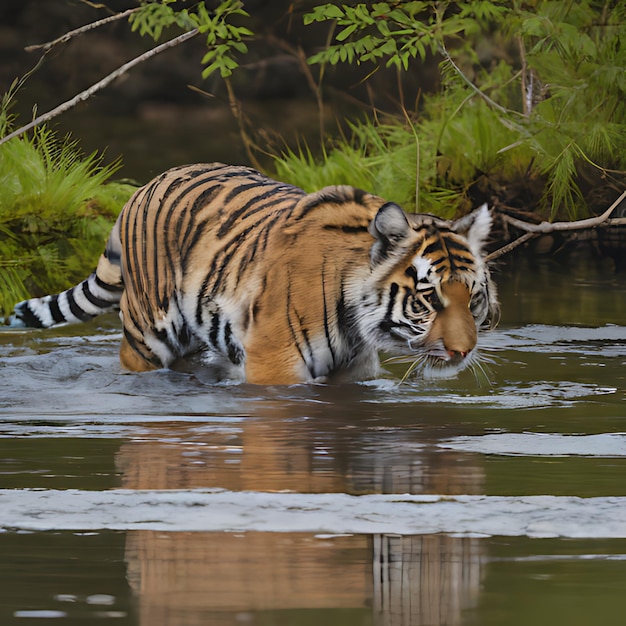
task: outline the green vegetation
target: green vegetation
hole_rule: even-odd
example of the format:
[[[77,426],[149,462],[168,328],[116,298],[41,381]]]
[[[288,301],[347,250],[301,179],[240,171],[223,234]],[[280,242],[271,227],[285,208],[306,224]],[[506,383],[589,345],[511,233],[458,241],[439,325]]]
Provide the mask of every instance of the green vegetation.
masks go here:
[[[328,24],[328,41],[309,57],[310,66],[319,70],[316,97],[322,103],[323,81],[332,66],[342,63],[372,65],[372,75],[382,66],[396,68],[401,85],[403,74],[420,71],[419,63],[439,62],[438,90],[422,96],[415,110],[403,110],[399,116],[383,116],[378,112],[349,127],[344,137],[328,140],[320,157],[305,148],[275,155],[276,175],[310,190],[328,184],[351,183],[393,199],[408,208],[448,216],[465,211],[482,201],[536,211],[547,219],[579,219],[602,211],[624,186],[626,167],[626,72],[626,4],[610,0],[495,0],[326,3],[321,5],[302,0],[289,9],[311,7],[304,15],[304,25]],[[164,26],[176,25],[206,33],[205,78],[218,69],[228,85],[231,104],[234,97],[228,79],[248,51],[245,41],[253,32],[238,23],[252,19],[236,0],[222,0],[212,12],[201,2],[181,11],[172,0],[145,1],[131,19],[134,28],[157,39]],[[404,101],[400,90],[395,100]]]
[[[406,206],[448,216],[484,200],[538,211],[548,218],[578,219],[603,210],[623,187],[626,173],[626,72],[626,4],[590,0],[560,2],[555,0],[515,1],[494,0],[463,2],[383,2],[318,6],[305,16],[305,23],[330,22],[335,33],[334,43],[310,58],[312,64],[371,63],[397,67],[399,72],[409,72],[411,59],[440,56],[439,92],[424,97],[418,112],[381,123],[365,120],[350,137],[334,144],[319,162],[305,151],[288,153],[277,165],[278,172],[291,173],[291,180],[328,184],[353,172],[364,178],[367,188],[391,197]]]
[[[274,153],[273,166],[275,176],[311,191],[330,184],[352,184],[396,201],[407,209],[453,217],[484,201],[496,206],[534,210],[546,219],[576,219],[602,212],[626,185],[626,4],[612,0],[498,0],[332,3],[315,6],[314,0],[290,3],[290,12],[309,6],[304,25],[328,24],[328,41],[310,54],[308,79],[322,108],[325,80],[338,63],[372,66],[371,75],[384,66],[397,69],[399,86],[405,74],[422,70],[419,63],[439,64],[435,92],[421,93],[414,106],[407,107],[400,87],[394,99],[402,104],[395,116],[374,110],[359,122],[346,124],[339,138],[324,138],[324,150],[317,156],[306,147]],[[97,154],[81,157],[74,142],[56,139],[51,131],[42,126],[29,137],[14,138],[0,146],[0,308],[5,312],[19,298],[64,288],[93,268],[116,213],[133,189],[122,185],[104,184],[120,164],[103,167]],[[220,0],[210,11],[202,1],[188,5],[172,0],[146,0],[129,16],[131,29],[157,39],[172,28],[201,34],[206,38],[203,78],[218,71],[227,84],[229,103],[241,122],[241,112],[229,78],[249,52],[245,41],[254,35],[247,27],[252,20],[238,0]],[[12,125],[7,94],[0,107],[0,138],[7,136]],[[254,145],[243,125],[241,134],[247,149]]]
[[[119,168],[119,162],[103,167],[97,154],[83,156],[71,139],[58,140],[52,131],[41,126],[30,138],[15,138],[0,146],[0,314],[6,315],[17,301],[31,296],[57,292],[85,277],[95,266],[118,212],[133,191],[130,185],[104,182]],[[9,112],[10,101],[7,95],[0,105],[0,137],[8,134],[12,121]]]
[[[186,30],[196,29],[206,37],[207,52],[201,62],[208,66],[201,72],[204,79],[218,69],[223,78],[229,77],[238,65],[235,54],[247,54],[248,50],[243,38],[254,35],[249,29],[241,25],[235,25],[230,20],[237,16],[249,17],[248,13],[241,8],[242,3],[237,0],[222,0],[215,9],[209,12],[203,2],[195,3],[192,9],[185,8],[176,10],[170,5],[175,4],[178,0],[161,0],[157,2],[144,0],[138,11],[130,16],[129,20],[133,31],[138,30],[141,35],[148,35],[156,41],[160,38],[164,28],[168,28],[175,25]]]

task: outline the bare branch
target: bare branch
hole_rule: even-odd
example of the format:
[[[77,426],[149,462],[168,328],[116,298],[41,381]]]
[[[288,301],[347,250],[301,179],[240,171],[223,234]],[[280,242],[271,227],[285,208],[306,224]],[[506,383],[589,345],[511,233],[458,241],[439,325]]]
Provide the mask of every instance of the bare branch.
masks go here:
[[[603,214],[590,218],[569,222],[542,222],[538,224],[529,223],[512,217],[502,213],[502,219],[512,226],[529,233],[541,234],[559,231],[570,231],[596,227],[605,224],[614,210],[626,197],[626,189],[611,205]],[[610,221],[614,224],[614,219]]]
[[[245,118],[238,100],[237,100],[231,81],[227,78],[223,78],[226,86],[229,99],[229,105],[232,113],[238,124],[241,138],[248,156],[252,165],[257,169],[262,170],[262,168],[255,155],[253,150],[254,144],[247,132],[245,128]]]
[[[282,49],[295,58],[315,98],[318,109],[320,141],[323,145],[325,137],[324,120],[324,102],[321,90],[320,83],[316,81],[311,70],[311,66],[308,64],[306,55],[301,46],[293,46],[288,42],[271,34],[267,36],[268,40]]]
[[[74,37],[88,31],[99,27],[105,24],[121,19],[139,10],[139,6],[115,15],[92,22],[74,30],[67,32],[62,36],[50,42],[28,46],[24,49],[29,52],[41,49],[46,53],[56,45],[67,42]]]
[[[626,198],[626,189],[611,205],[605,212],[598,216],[591,218],[570,222],[558,222],[550,223],[545,221],[538,224],[523,221],[502,213],[501,217],[506,223],[519,229],[525,231],[523,235],[486,256],[485,260],[489,262],[500,257],[509,252],[530,239],[541,234],[545,234],[560,231],[573,231],[594,228],[600,226],[626,226],[626,218],[609,218],[617,206]]]
[[[503,107],[490,98],[487,94],[480,90],[463,72],[454,61],[447,50],[444,46],[440,46],[440,52],[455,71],[472,90],[479,96],[490,106],[507,115],[510,113],[518,113],[515,111],[509,110]]]
[[[504,255],[528,240],[536,236],[536,233],[528,233],[528,232],[523,235],[509,243],[489,254],[484,258],[487,263]]]
[[[48,121],[72,108],[81,102],[87,99],[135,66],[166,50],[184,42],[198,34],[198,30],[194,29],[164,43],[131,60],[114,71],[98,82],[69,100],[56,107],[56,108],[38,117],[28,124],[12,132],[4,137],[0,138],[0,145],[22,134],[43,123]]]

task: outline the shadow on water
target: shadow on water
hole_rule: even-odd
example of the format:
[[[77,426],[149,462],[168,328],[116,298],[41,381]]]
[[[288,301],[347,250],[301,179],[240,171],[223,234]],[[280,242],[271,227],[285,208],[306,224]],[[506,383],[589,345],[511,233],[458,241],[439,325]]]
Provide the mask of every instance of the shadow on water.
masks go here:
[[[396,382],[400,369],[384,378],[359,385],[274,387],[208,383],[201,373],[160,371],[139,375],[122,372],[116,359],[121,328],[113,315],[85,326],[38,332],[0,334],[0,588],[0,624],[20,624],[55,618],[57,623],[182,624],[531,624],[617,624],[626,612],[621,583],[626,577],[626,461],[624,279],[588,268],[562,273],[551,267],[504,269],[498,277],[504,315],[500,328],[483,340],[493,361],[487,377],[463,373],[457,380]]]

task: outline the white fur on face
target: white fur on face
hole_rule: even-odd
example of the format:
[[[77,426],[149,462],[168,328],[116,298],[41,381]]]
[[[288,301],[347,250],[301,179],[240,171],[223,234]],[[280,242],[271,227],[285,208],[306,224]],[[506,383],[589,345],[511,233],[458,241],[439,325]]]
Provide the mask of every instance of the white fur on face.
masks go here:
[[[417,271],[418,280],[421,279],[426,278],[430,270],[432,265],[430,261],[426,258],[418,255],[413,259],[413,265]]]

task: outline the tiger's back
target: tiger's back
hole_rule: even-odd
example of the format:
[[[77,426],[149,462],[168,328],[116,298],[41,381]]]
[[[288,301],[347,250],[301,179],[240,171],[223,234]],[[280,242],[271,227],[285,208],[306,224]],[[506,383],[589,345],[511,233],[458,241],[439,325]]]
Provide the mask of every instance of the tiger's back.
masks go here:
[[[436,323],[439,305],[428,300],[434,296],[448,315],[448,326],[464,337],[459,350],[440,350],[443,361],[463,359],[476,345],[476,328],[493,316],[498,302],[486,268],[480,257],[483,235],[475,243],[433,216],[406,216],[398,206],[352,187],[338,186],[307,194],[299,188],[272,180],[252,169],[218,164],[201,164],[172,169],[137,191],[121,212],[96,271],[77,292],[88,293],[90,279],[117,289],[124,331],[120,355],[123,366],[136,372],[170,365],[177,359],[200,350],[228,377],[234,376],[258,383],[289,383],[332,378],[365,378],[377,372],[379,349],[411,353],[427,342],[429,330],[443,326]],[[32,317],[38,306],[34,300],[18,305]],[[478,315],[469,310],[480,300]],[[465,262],[449,264],[454,255]],[[473,292],[487,292],[477,299]]]

